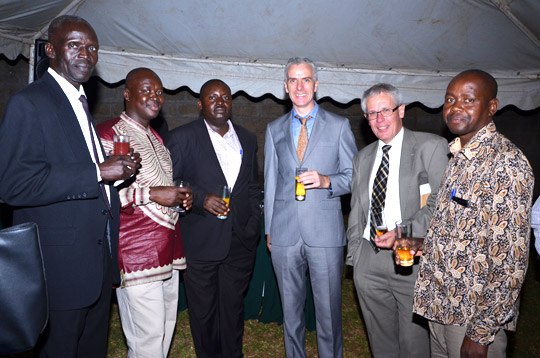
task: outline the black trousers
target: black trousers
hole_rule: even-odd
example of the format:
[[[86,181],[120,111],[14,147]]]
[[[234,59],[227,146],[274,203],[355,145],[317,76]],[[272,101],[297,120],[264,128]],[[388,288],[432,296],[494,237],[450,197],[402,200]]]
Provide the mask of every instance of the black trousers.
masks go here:
[[[35,351],[39,358],[106,358],[107,353],[109,318],[112,291],[111,262],[108,240],[104,238],[103,283],[100,297],[91,306],[73,310],[50,310],[47,328],[40,337]]]
[[[190,323],[196,353],[198,358],[228,358],[243,357],[242,348],[242,340],[244,328],[244,299],[252,272],[256,252],[247,250],[237,237],[233,235],[229,254],[221,261],[201,261],[191,260],[187,256],[187,267],[184,276]]]

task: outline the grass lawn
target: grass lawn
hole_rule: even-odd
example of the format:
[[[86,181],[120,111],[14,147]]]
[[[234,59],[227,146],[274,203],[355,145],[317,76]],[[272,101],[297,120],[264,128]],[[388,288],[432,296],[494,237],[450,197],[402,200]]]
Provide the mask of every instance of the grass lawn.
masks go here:
[[[540,260],[533,258],[530,263],[525,285],[522,291],[521,304],[517,332],[509,334],[508,357],[519,358],[540,357]],[[343,283],[343,323],[344,357],[357,358],[370,357],[369,347],[354,288],[351,269],[346,267]],[[244,355],[251,358],[284,357],[283,334],[283,328],[274,323],[262,324],[255,320],[248,320],[245,324],[244,347]],[[187,309],[179,313],[176,329],[169,357],[174,358],[186,358],[196,357],[191,339]],[[127,350],[121,328],[117,305],[113,303],[111,315],[108,358],[123,358],[127,356]],[[308,331],[306,335],[308,357],[312,358],[317,357],[316,339],[315,332]],[[10,358],[28,358],[32,357],[31,351],[23,354],[11,355]],[[534,257],[534,251],[530,251]]]
[[[540,357],[540,260],[532,258],[531,261],[522,295],[517,332],[509,334],[508,357],[524,358],[535,357]],[[343,323],[344,357],[371,357],[365,331],[353,283],[351,269],[346,267],[343,283]],[[262,324],[255,320],[249,320],[245,322],[244,346],[244,353],[246,357],[255,358],[284,357],[283,328],[274,323]],[[179,313],[177,325],[169,358],[186,358],[196,357],[191,339],[187,310]],[[126,348],[119,321],[117,306],[113,305],[108,358],[121,358],[126,357]],[[313,358],[317,357],[316,338],[315,332],[308,331],[306,335],[307,356]],[[532,250],[531,255],[535,256]]]

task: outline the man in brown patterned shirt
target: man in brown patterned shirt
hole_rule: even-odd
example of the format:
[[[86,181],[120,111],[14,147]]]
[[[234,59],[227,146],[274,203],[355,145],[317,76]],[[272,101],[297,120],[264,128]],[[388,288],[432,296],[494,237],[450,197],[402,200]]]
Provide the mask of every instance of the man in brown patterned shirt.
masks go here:
[[[505,357],[506,337],[504,330],[515,330],[518,316],[519,296],[527,268],[530,230],[530,214],[534,177],[528,160],[514,144],[497,131],[492,119],[498,108],[497,83],[491,75],[479,70],[470,70],[461,73],[452,80],[447,89],[443,111],[444,120],[452,133],[458,136],[450,145],[452,157],[448,164],[437,198],[437,205],[425,241],[421,265],[415,288],[414,312],[430,320],[431,344],[432,357]]]

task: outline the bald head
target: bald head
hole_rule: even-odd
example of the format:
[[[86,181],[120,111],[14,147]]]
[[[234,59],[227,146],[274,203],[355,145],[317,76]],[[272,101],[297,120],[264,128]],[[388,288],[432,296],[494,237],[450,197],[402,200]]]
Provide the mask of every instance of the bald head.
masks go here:
[[[141,80],[141,78],[146,78],[150,77],[157,78],[159,81],[159,76],[153,71],[151,69],[147,68],[140,67],[130,71],[127,75],[125,81],[125,87],[128,88],[133,88],[133,86],[137,86],[138,84]]]
[[[493,99],[497,97],[498,87],[497,83],[494,77],[490,74],[484,71],[476,69],[467,70],[462,72],[455,76],[451,83],[460,78],[468,76],[472,76],[476,77],[478,82],[482,85],[488,100]]]

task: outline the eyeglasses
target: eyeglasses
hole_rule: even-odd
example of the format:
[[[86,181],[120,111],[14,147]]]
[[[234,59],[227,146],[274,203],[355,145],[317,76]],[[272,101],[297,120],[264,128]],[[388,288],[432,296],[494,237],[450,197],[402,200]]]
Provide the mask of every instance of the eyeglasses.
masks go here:
[[[396,107],[392,109],[388,108],[385,108],[380,111],[372,111],[364,114],[364,115],[368,120],[372,121],[377,119],[379,114],[386,118],[387,117],[391,116],[393,112],[394,112],[398,109],[400,105],[397,105]]]

